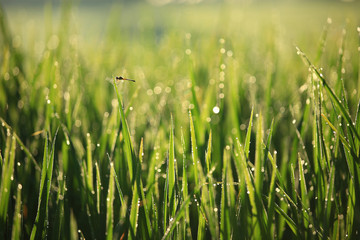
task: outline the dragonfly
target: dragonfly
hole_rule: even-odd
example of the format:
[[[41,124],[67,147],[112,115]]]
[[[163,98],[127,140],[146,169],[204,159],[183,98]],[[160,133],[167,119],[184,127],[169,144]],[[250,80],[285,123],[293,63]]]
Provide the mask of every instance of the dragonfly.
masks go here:
[[[135,82],[135,80],[131,79],[124,78],[121,76],[116,76],[116,80],[118,81],[125,80]]]
[[[117,83],[121,81],[128,81],[135,82],[135,80],[122,77],[123,76],[116,76],[115,78]],[[106,80],[112,83],[112,79],[110,78],[106,78]]]

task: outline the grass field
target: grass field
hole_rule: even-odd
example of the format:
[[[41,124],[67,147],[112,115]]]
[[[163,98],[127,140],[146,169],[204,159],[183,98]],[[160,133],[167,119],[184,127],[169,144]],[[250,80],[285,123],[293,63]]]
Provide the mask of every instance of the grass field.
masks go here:
[[[0,239],[276,239],[360,239],[360,71],[360,3],[252,4],[215,4],[151,6],[146,4],[128,5],[72,5],[65,2],[60,6],[26,6],[8,5],[0,9]],[[116,82],[115,75],[137,80]]]

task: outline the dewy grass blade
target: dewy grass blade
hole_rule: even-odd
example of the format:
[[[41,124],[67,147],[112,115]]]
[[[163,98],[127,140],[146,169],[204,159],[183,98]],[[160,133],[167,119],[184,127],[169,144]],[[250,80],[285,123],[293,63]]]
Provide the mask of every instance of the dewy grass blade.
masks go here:
[[[350,239],[351,239],[353,235],[353,231],[354,221],[356,217],[355,215],[359,213],[355,213],[356,201],[357,196],[356,196],[355,192],[356,192],[353,179],[355,178],[351,178],[349,182],[349,188],[348,186],[349,191],[349,195],[347,203],[346,220],[346,233],[349,238]]]
[[[21,210],[22,204],[21,199],[21,195],[22,185],[20,184],[18,184],[17,191],[16,199],[16,203],[15,207],[13,223],[12,230],[12,235],[11,239],[21,239],[21,223],[22,217]]]
[[[332,130],[337,134],[338,134],[339,137],[345,148],[350,151],[354,151],[353,150],[348,142],[344,136],[340,133],[338,131],[334,126],[324,114],[321,115],[323,118],[327,123]]]
[[[141,140],[139,155],[139,160],[136,164],[135,183],[134,181],[132,192],[133,192],[131,204],[130,215],[129,217],[130,225],[128,236],[129,239],[135,239],[139,238],[138,234],[137,234],[139,211],[141,200],[145,201],[145,196],[142,189],[143,188],[141,180],[141,165],[143,153],[143,140]],[[145,205],[145,219],[147,233],[148,236],[142,236],[145,238],[149,238],[151,234],[150,225],[150,223],[147,210]],[[142,204],[146,205],[146,203],[145,202]]]
[[[336,166],[332,165],[330,171],[330,176],[327,188],[326,187],[327,191],[325,202],[324,216],[323,225],[324,234],[322,234],[326,237],[330,237],[329,227],[332,221],[329,220],[332,219],[331,214],[332,206],[334,203],[333,195],[335,178],[335,167]]]
[[[357,111],[355,121],[355,127],[358,132],[360,132],[360,99],[357,107]],[[355,143],[354,144],[356,148],[355,150],[356,154],[357,158],[358,157],[360,156],[360,140],[356,139],[354,141]],[[360,77],[360,72],[359,74],[359,79]]]
[[[13,136],[11,137],[12,141],[10,146],[10,141],[7,141],[6,148],[9,149],[9,153],[5,155],[4,160],[4,164],[2,170],[1,182],[0,191],[0,236],[4,236],[5,230],[8,207],[10,197],[11,189],[11,182],[12,182],[11,178],[13,174],[15,161],[15,154],[16,144],[15,137]],[[8,139],[10,139],[10,135],[9,135],[8,135]],[[9,131],[8,130],[8,134],[11,132]]]
[[[62,170],[60,170],[58,181],[58,190],[56,200],[56,207],[54,224],[51,236],[51,239],[61,239],[65,237],[64,231],[62,231],[64,226],[64,204],[65,192],[66,182],[64,178],[62,177],[64,176]]]
[[[150,218],[145,195],[143,185],[141,178],[141,165],[143,161],[144,150],[143,143],[143,138],[141,138],[141,140],[139,152],[139,160],[137,168],[137,172],[136,183],[138,185],[139,193],[138,193],[141,197],[142,205],[144,210],[145,220],[144,228],[145,234],[144,238],[146,238],[150,239],[152,236],[152,232]]]
[[[39,198],[37,215],[35,221],[31,234],[30,239],[36,239],[46,237],[47,233],[46,225],[48,220],[48,214],[49,204],[50,192],[52,177],[54,160],[55,146],[56,139],[59,127],[56,131],[52,144],[51,150],[49,153],[48,144],[48,135],[46,135],[43,164],[41,178],[39,194]]]
[[[89,192],[93,192],[93,170],[92,157],[91,142],[90,133],[87,133],[87,171],[86,175],[87,179],[87,186],[89,190]]]
[[[29,150],[24,144],[21,140],[14,131],[12,134],[15,138],[20,147],[21,147],[29,159],[31,159],[32,163],[34,164],[37,171],[41,171],[41,169],[38,164],[36,160],[33,156]],[[6,123],[4,119],[0,117],[1,125],[6,128],[9,133],[12,128]]]
[[[181,130],[181,142],[183,154],[183,166],[182,171],[183,169],[182,182],[182,198],[181,202],[182,204],[186,198],[187,200],[188,196],[188,192],[187,173],[187,167],[186,160],[187,160],[185,151],[186,152],[184,135],[182,129]],[[184,206],[183,228],[183,233],[184,239],[189,238],[190,238],[191,234],[190,227],[190,225],[189,208],[187,204],[186,206]]]
[[[48,136],[46,132],[46,136],[44,150],[44,155],[43,159],[41,176],[39,193],[37,213],[34,226],[33,226],[30,238],[32,240],[41,238],[41,233],[38,232],[42,231],[43,226],[41,224],[40,219],[40,215],[43,219],[44,213],[45,215],[43,204],[43,190],[46,178],[47,162],[49,149],[48,151]]]
[[[115,189],[114,184],[114,175],[115,177],[114,171],[113,162],[110,162],[110,169],[109,184],[107,197],[106,201],[107,205],[106,216],[106,233],[105,231],[106,239],[108,240],[112,240],[113,238],[113,219],[114,215],[113,210],[114,190]]]
[[[121,96],[119,93],[115,78],[113,78],[113,83],[117,96],[121,118],[122,126],[122,131],[125,144],[125,148],[124,151],[129,169],[130,180],[133,184],[134,178],[133,180],[135,173],[135,158],[133,150],[133,145],[132,147],[129,129],[127,124],[123,108],[123,104],[122,101]]]
[[[263,175],[264,167],[264,152],[262,146],[263,131],[262,124],[263,119],[262,118],[262,114],[260,113],[257,120],[257,125],[256,142],[255,163],[255,174],[254,178],[255,182],[255,190],[258,194],[262,193],[263,182],[263,178],[264,174]]]
[[[190,126],[191,142],[191,148],[193,164],[194,177],[195,187],[197,187],[199,183],[198,172],[199,167],[198,166],[198,156],[196,140],[195,131],[191,111],[189,111]]]
[[[168,189],[169,199],[169,203],[170,219],[171,219],[175,216],[176,208],[176,202],[175,175],[175,165],[174,167],[175,161],[174,138],[174,127],[173,118],[171,114],[171,123],[170,134],[169,147],[168,168],[168,174],[167,172],[168,180],[168,185],[169,191]]]
[[[269,158],[271,162],[272,168],[270,184],[269,189],[269,194],[267,207],[268,211],[268,232],[272,234],[270,234],[271,237],[274,236],[274,232],[272,227],[275,225],[273,219],[274,214],[275,194],[275,184],[277,167],[276,164],[276,152],[274,152],[274,156],[273,158]]]
[[[342,103],[331,88],[330,87],[327,82],[324,78],[323,76],[317,69],[310,61],[304,53],[297,47],[297,50],[299,54],[304,58],[308,65],[314,72],[321,81],[327,92],[330,96],[334,103],[338,108],[345,119],[352,133],[354,134],[358,141],[360,141],[360,133],[356,130],[349,114],[346,109]]]
[[[114,165],[115,164],[111,164],[110,166],[113,170],[114,178],[118,192],[120,201],[123,206],[124,202],[125,204],[123,194],[121,188],[120,189],[120,184],[115,170]]]
[[[302,160],[299,155],[298,163],[299,171],[299,178],[301,194],[301,198],[302,206],[303,206],[302,213],[304,216],[304,224],[305,229],[307,229],[310,223],[309,222],[309,215],[308,210],[310,206],[309,198],[308,197],[308,193],[306,185],[306,181],[304,173],[303,165],[305,161]]]
[[[205,155],[206,159],[205,158],[207,169],[207,173],[209,184],[208,183],[209,199],[208,212],[209,216],[208,219],[208,223],[210,231],[212,238],[216,239],[217,238],[219,237],[219,232],[218,225],[219,227],[218,217],[216,209],[218,209],[216,207],[215,194],[214,196],[215,190],[213,184],[214,184],[213,177],[209,174],[211,174],[211,168],[210,170],[211,162],[212,141],[212,132],[210,129],[209,136],[207,150]]]
[[[254,110],[252,109],[251,113],[248,127],[246,136],[245,141],[244,150],[246,158],[248,159],[249,155],[250,144],[251,134],[252,124],[253,116],[253,112]]]
[[[96,176],[96,206],[97,214],[100,215],[100,208],[101,192],[101,182],[99,166],[98,166],[97,162],[95,162]]]
[[[230,239],[231,237],[231,213],[230,211],[234,209],[230,207],[232,202],[230,198],[235,196],[230,195],[230,186],[228,178],[230,177],[229,170],[230,161],[230,157],[228,155],[228,150],[224,149],[224,158],[223,156],[224,161],[223,165],[222,174],[221,204],[220,209],[221,207],[220,218],[220,239]]]

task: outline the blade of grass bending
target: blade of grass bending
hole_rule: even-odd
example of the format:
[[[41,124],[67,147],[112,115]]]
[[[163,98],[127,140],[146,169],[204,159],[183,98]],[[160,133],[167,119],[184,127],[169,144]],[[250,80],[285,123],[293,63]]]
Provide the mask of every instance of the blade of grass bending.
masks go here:
[[[304,53],[297,47],[298,52],[305,60],[308,65],[315,73],[321,81],[326,91],[330,96],[333,101],[340,111],[342,115],[345,119],[350,128],[352,133],[354,134],[358,141],[360,141],[360,134],[355,128],[352,121],[350,116],[346,109],[326,81],[323,76],[317,69],[310,61]]]
[[[124,151],[127,162],[129,169],[130,180],[133,184],[134,179],[133,178],[135,174],[135,158],[133,150],[133,147],[131,143],[130,134],[128,126],[126,120],[123,108],[123,104],[122,101],[121,96],[119,93],[115,78],[113,78],[113,83],[117,96],[121,118],[122,126],[123,124],[122,131],[125,144],[125,148]]]
[[[114,180],[115,172],[113,164],[113,162],[110,162],[110,172],[109,183],[107,199],[107,204],[106,223],[106,234],[105,232],[106,238],[108,240],[112,240],[113,238],[113,210],[114,190]]]
[[[20,184],[19,183],[17,189],[16,202],[14,216],[12,228],[12,235],[11,239],[21,239],[21,219],[22,221],[21,206],[22,202],[21,201],[21,195],[22,185]]]
[[[48,219],[48,207],[50,192],[52,176],[53,171],[54,155],[56,138],[59,128],[56,131],[52,144],[51,150],[49,153],[48,144],[49,139],[47,134],[46,134],[43,163],[41,177],[39,194],[39,198],[37,214],[33,228],[31,234],[30,239],[35,239],[44,238],[47,234],[47,229],[45,228],[46,222]]]
[[[121,200],[121,205],[123,205],[125,203],[124,200],[123,194],[121,189],[120,186],[116,172],[114,166],[114,164],[111,164],[110,167],[113,168],[113,172],[115,181],[119,196],[120,202]],[[111,163],[111,160],[108,154],[108,157]]]
[[[340,133],[339,132],[329,120],[324,114],[320,115],[322,116],[324,120],[328,123],[329,127],[338,135],[345,148],[351,152],[354,153],[352,148],[344,136]]]
[[[276,212],[284,218],[287,224],[290,228],[296,237],[298,236],[297,228],[298,230],[298,228],[296,224],[295,223],[287,213],[280,207],[275,203],[275,208]]]
[[[15,132],[12,133],[12,134],[16,139],[16,140],[19,145],[23,150],[27,156],[32,162],[35,166],[35,168],[37,171],[41,171],[41,169],[35,158],[34,158],[29,150],[23,143],[20,138],[19,138]],[[1,124],[4,128],[5,127],[9,133],[12,128],[6,123],[4,119],[0,117]]]
[[[15,160],[15,155],[16,143],[15,138],[14,136],[10,137],[10,132],[8,129],[8,137],[6,143],[6,148],[5,152],[9,151],[9,153],[6,153],[4,157],[4,164],[2,170],[1,182],[0,191],[0,236],[5,236],[5,231],[6,221],[8,209],[9,199],[11,191],[11,181],[12,183],[11,176],[13,175]],[[11,141],[10,143],[10,139],[11,137]]]

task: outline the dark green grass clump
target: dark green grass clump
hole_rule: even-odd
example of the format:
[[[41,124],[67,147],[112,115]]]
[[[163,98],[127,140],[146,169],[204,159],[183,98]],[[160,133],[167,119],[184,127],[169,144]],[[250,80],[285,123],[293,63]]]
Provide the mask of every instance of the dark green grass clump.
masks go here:
[[[229,5],[164,6],[130,5],[124,15],[118,14],[122,8],[116,5],[105,28],[92,25],[94,32],[81,31],[81,21],[68,4],[62,4],[59,21],[54,20],[57,12],[48,4],[44,10],[45,27],[42,33],[38,31],[36,19],[22,29],[16,19],[16,11],[9,9],[10,23],[6,18],[4,9],[0,9],[0,233],[0,239],[105,239],[358,239],[360,232],[360,155],[360,113],[359,33],[357,7],[338,4],[328,6],[329,13],[334,15],[334,22],[321,14],[319,5],[297,8],[285,6],[279,8]],[[90,8],[79,15],[87,20],[105,18],[104,10]],[[315,18],[309,20],[296,18],[296,12],[305,10]],[[120,74],[137,82],[115,81]],[[346,17],[346,26],[340,26],[335,20],[343,22]]]

